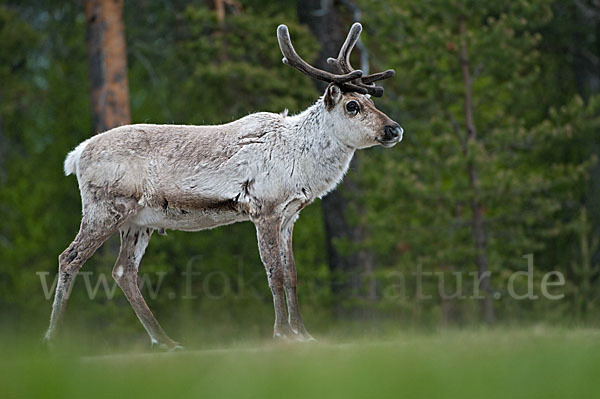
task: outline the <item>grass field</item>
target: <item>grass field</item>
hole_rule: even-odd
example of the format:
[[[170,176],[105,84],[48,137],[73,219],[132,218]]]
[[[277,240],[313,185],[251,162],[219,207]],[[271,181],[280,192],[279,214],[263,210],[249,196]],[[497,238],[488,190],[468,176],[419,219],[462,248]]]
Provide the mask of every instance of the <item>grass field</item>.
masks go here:
[[[378,339],[374,342],[364,338],[340,342],[324,340],[311,344],[242,344],[234,348],[221,348],[173,353],[138,352],[115,355],[82,356],[75,350],[50,354],[21,348],[12,348],[2,355],[0,374],[0,398],[40,397],[49,398],[91,398],[115,396],[125,398],[147,397],[232,398],[345,398],[349,397],[376,398],[600,398],[600,330],[530,328],[507,330],[453,331],[430,334],[407,334]]]

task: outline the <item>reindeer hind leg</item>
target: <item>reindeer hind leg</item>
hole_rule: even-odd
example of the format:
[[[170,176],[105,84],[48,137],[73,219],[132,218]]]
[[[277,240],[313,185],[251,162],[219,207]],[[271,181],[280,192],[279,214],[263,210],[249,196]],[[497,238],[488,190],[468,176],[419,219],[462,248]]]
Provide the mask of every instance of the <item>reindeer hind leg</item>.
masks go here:
[[[137,203],[133,200],[124,200],[117,203],[95,203],[84,206],[84,212],[79,231],[74,240],[59,257],[59,275],[52,310],[50,324],[44,338],[48,343],[52,340],[56,332],[57,327],[64,313],[69,295],[71,291],[76,274],[83,265],[94,253],[119,227],[135,210]]]
[[[140,321],[149,335],[153,345],[157,345],[167,350],[181,349],[181,345],[169,338],[156,319],[147,305],[139,289],[137,281],[138,271],[140,263],[154,229],[131,225],[125,225],[120,228],[121,245],[119,255],[114,267],[112,275],[123,291]]]

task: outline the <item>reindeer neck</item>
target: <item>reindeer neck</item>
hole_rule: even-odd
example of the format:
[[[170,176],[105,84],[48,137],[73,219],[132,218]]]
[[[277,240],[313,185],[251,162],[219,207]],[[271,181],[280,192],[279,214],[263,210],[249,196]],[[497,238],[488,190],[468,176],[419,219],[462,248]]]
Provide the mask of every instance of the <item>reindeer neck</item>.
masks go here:
[[[344,143],[339,139],[340,135],[335,131],[337,127],[335,122],[326,109],[322,97],[316,103],[300,114],[288,118],[290,128],[289,132],[293,137],[297,153],[297,176],[310,186],[315,196],[321,196],[331,190],[340,182],[347,170],[356,149]]]

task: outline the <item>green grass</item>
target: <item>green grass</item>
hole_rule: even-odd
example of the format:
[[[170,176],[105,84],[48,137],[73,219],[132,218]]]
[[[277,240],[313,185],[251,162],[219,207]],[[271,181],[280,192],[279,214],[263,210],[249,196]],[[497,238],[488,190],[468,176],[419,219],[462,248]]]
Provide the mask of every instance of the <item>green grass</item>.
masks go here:
[[[5,398],[29,397],[60,398],[91,398],[113,396],[128,398],[143,397],[188,398],[240,397],[263,398],[345,398],[350,397],[379,398],[598,398],[600,394],[600,332],[596,330],[530,328],[522,330],[511,329],[455,331],[427,334],[408,333],[374,341],[362,338],[346,342],[321,342],[314,344],[241,344],[237,347],[174,353],[128,353],[116,355],[82,356],[75,351],[48,354],[14,347],[3,355],[0,371],[0,397]]]

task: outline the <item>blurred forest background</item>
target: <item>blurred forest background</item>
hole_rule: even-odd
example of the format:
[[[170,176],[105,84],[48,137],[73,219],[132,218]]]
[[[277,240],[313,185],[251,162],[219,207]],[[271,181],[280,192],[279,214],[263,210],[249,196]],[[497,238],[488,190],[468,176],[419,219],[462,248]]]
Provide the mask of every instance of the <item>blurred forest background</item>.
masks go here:
[[[300,112],[320,97],[323,87],[282,63],[275,32],[280,23],[288,24],[298,53],[320,67],[337,52],[352,22],[359,19],[365,28],[352,64],[373,70],[396,69],[396,77],[384,82],[385,94],[375,104],[405,128],[404,141],[392,149],[373,148],[359,153],[343,185],[331,195],[304,210],[295,228],[294,247],[299,276],[299,297],[306,325],[316,336],[343,324],[367,332],[389,327],[434,329],[439,327],[540,322],[597,325],[600,314],[600,137],[600,3],[596,0],[421,0],[346,0],[272,1],[264,0],[2,1],[0,5],[0,319],[4,331],[43,333],[52,307],[40,278],[51,291],[59,255],[77,234],[80,218],[80,202],[76,179],[63,176],[62,163],[68,151],[92,134],[123,123],[217,124],[257,111]],[[198,233],[168,232],[167,236],[154,235],[141,266],[153,287],[162,284],[156,295],[143,288],[148,304],[171,336],[184,342],[189,335],[220,339],[271,335],[272,303],[252,224],[244,223]],[[110,274],[119,244],[113,239],[82,268],[97,294],[91,301],[83,276],[76,280],[65,322],[98,340],[147,340],[146,335],[119,289],[113,296],[102,288],[101,272],[112,289]],[[535,300],[516,300],[505,293],[511,273],[527,270],[527,254],[533,254]],[[548,271],[561,271],[566,283],[553,291],[566,294],[560,301],[539,296],[541,279]],[[443,272],[445,293],[440,293],[438,276],[425,276],[420,287],[412,275],[416,271]],[[455,297],[457,273],[463,274],[462,289],[467,298]],[[467,275],[491,271],[479,284]],[[477,287],[485,299],[468,299]],[[526,279],[521,278],[517,292],[527,291]],[[190,269],[197,274],[190,281],[181,275]],[[119,45],[120,23],[124,28],[124,46]]]

